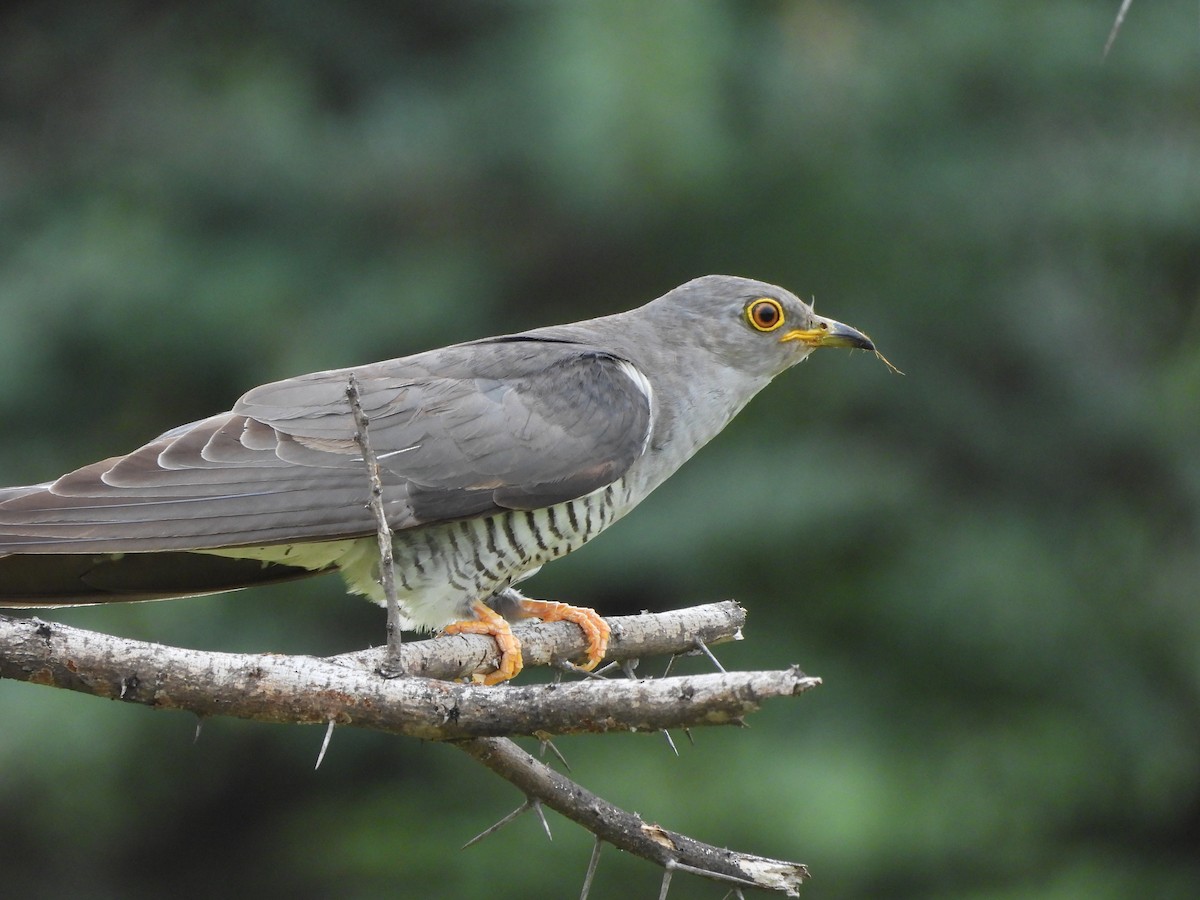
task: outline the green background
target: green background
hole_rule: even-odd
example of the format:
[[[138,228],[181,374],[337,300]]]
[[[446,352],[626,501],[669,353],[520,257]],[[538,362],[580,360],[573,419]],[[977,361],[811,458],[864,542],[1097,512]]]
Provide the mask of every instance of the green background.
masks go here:
[[[676,760],[659,735],[562,739],[575,778],[614,802],[706,841],[809,863],[809,898],[1200,897],[1200,27],[1194,1],[1135,2],[1108,59],[1100,57],[1118,2],[970,2],[247,2],[236,3],[20,2],[0,16],[0,484],[31,483],[135,446],[167,428],[224,409],[257,382],[635,306],[700,273],[759,276],[816,299],[818,311],[867,330],[906,378],[865,355],[824,351],[765,391],[727,431],[618,528],[530,582],[531,592],[623,613],[735,597],[750,610],[746,642],[720,651],[730,668],[801,666],[826,684],[803,698],[771,704],[743,731],[698,731]],[[212,720],[193,744],[194,720],[28,685],[0,682],[0,883],[5,896],[577,897],[591,845],[588,834],[552,814],[553,845],[529,817],[465,853],[457,847],[521,801],[519,795],[452,748],[342,728],[314,774],[323,729]],[[383,614],[326,578],[251,593],[54,614],[83,627],[198,648],[326,654],[380,642]],[[659,871],[608,848],[592,897],[656,896]],[[722,897],[724,888],[677,875],[672,897]]]

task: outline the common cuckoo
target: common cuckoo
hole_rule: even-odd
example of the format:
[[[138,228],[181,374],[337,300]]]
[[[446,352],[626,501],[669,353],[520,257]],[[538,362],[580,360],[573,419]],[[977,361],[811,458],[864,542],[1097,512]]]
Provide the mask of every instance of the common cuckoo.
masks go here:
[[[346,391],[354,373],[380,469],[383,505],[393,536],[397,593],[408,627],[493,634],[502,655],[489,684],[511,678],[521,667],[520,648],[504,616],[572,620],[585,631],[589,669],[604,656],[609,628],[595,611],[522,597],[513,586],[545,564],[578,548],[625,515],[711,439],[772,379],[820,347],[876,348],[863,332],[821,316],[790,292],[763,282],[728,276],[706,276],[690,281],[640,308],[599,318],[464,343],[359,367],[315,373],[256,387],[226,412],[166,432],[138,450],[80,468],[52,482],[0,490],[0,606],[56,606],[201,595],[340,569],[350,591],[383,602],[375,521],[366,507],[370,486]]]

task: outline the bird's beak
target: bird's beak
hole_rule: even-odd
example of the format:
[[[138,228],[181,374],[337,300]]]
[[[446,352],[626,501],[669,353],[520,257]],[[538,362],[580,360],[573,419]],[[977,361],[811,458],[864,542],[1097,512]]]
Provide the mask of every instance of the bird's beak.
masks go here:
[[[828,318],[813,315],[813,327],[806,329],[794,329],[787,332],[781,337],[781,341],[799,341],[813,348],[830,347],[861,349],[876,352],[876,347],[868,336],[852,327]]]

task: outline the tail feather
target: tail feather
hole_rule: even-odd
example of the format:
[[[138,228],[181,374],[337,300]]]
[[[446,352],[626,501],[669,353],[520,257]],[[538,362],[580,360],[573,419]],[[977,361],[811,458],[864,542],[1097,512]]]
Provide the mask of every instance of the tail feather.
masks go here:
[[[174,551],[163,552],[98,554],[22,554],[0,555],[0,607],[64,606],[192,596],[229,591],[255,585],[291,580],[324,572],[258,560]]]

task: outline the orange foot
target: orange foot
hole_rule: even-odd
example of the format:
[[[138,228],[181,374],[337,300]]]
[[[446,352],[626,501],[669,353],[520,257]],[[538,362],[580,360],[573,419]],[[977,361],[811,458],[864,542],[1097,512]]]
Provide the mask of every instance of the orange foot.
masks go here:
[[[610,634],[610,628],[603,618],[592,609],[572,606],[561,602],[535,600],[521,597],[516,615],[522,618],[536,617],[546,622],[557,621],[568,621],[580,626],[587,642],[587,661],[581,668],[590,671],[604,658]]]
[[[467,633],[489,635],[495,639],[501,656],[496,670],[482,677],[482,684],[492,685],[514,678],[524,668],[520,643],[513,633],[507,620],[482,601],[475,601],[470,608],[475,618],[455,622],[443,628],[443,633],[450,634]],[[587,661],[581,668],[591,671],[604,657],[610,635],[610,628],[603,618],[593,610],[552,601],[533,600],[521,597],[516,604],[515,615],[520,618],[535,617],[547,621],[569,621],[581,627],[587,643]]]
[[[520,643],[512,632],[508,622],[481,600],[477,600],[470,606],[475,618],[455,622],[443,628],[443,633],[450,634],[467,633],[489,635],[495,639],[500,655],[499,665],[496,670],[482,677],[482,684],[492,685],[514,678],[523,668],[523,661]]]

